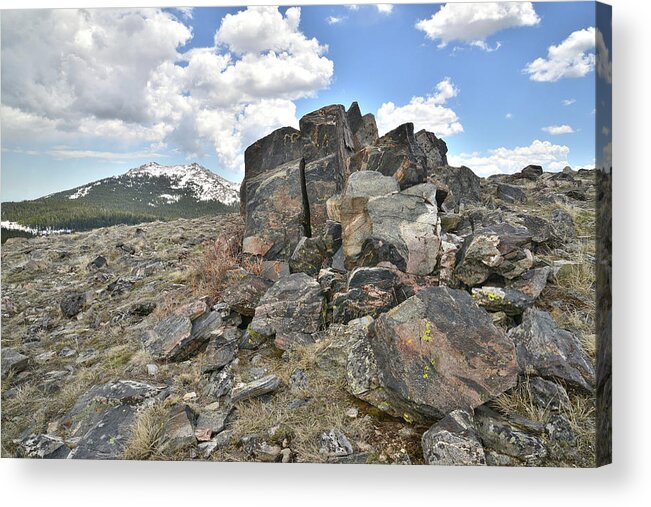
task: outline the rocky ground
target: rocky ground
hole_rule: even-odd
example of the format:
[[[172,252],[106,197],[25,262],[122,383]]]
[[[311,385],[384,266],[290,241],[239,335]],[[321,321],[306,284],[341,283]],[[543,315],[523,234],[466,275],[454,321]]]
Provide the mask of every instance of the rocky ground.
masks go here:
[[[280,129],[247,149],[242,215],[106,228],[82,234],[8,241],[2,248],[2,450],[3,456],[115,459],[179,459],[245,461],[472,465],[593,466],[595,457],[594,389],[595,333],[595,172],[586,170],[546,173],[532,165],[520,173],[479,179],[467,168],[448,167],[444,142],[407,124],[379,139],[372,115],[362,117],[355,105],[347,112],[335,105],[303,117],[300,130]]]

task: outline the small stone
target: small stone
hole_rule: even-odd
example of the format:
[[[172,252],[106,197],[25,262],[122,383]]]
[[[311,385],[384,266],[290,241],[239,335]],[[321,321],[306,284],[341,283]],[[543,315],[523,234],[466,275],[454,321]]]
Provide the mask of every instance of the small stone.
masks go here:
[[[355,407],[351,407],[353,408],[349,408],[346,412],[346,416],[349,418],[354,419],[358,417],[359,412],[357,408]]]
[[[254,381],[247,384],[240,384],[233,389],[232,398],[233,403],[257,397],[276,391],[280,386],[280,379],[274,375],[270,375]]]
[[[353,454],[353,448],[351,443],[341,430],[337,429],[333,429],[327,432],[326,432],[321,435],[321,445],[320,452],[329,457],[339,457]]]
[[[281,450],[282,459],[281,460],[282,463],[289,463],[291,459],[292,453],[291,449],[287,448]]]
[[[183,401],[189,401],[193,400],[197,398],[197,393],[195,392],[190,392],[183,395]]]
[[[159,369],[157,365],[152,363],[150,363],[146,365],[148,375],[152,376],[156,376],[158,372]]]
[[[60,357],[67,358],[75,356],[77,353],[77,351],[73,349],[67,347],[60,350],[59,355]]]
[[[76,316],[81,312],[86,301],[86,297],[85,293],[77,292],[69,292],[64,295],[60,303],[60,308],[62,313],[65,318],[71,318]]]

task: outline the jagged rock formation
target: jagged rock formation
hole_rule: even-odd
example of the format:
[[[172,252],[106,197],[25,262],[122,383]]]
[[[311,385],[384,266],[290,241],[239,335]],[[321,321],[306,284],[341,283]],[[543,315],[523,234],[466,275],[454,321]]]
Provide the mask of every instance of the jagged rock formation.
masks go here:
[[[593,269],[594,172],[546,173],[533,164],[517,174],[480,179],[467,167],[449,167],[445,141],[405,123],[380,138],[374,120],[354,103],[348,110],[335,104],[303,116],[298,129],[283,127],[254,143],[245,152],[245,178],[240,189],[243,236],[210,222],[182,222],[110,229],[63,239],[10,240],[3,250],[3,346],[6,332],[11,348],[3,350],[3,406],[8,403],[11,439],[2,443],[16,455],[49,458],[158,458],[355,463],[373,462],[490,465],[584,465],[592,463],[590,395],[594,382],[594,290]],[[18,402],[30,386],[62,404],[34,422]],[[138,432],[149,421],[158,429],[152,442]],[[217,250],[218,235],[227,247]],[[577,403],[581,409],[566,417]]]

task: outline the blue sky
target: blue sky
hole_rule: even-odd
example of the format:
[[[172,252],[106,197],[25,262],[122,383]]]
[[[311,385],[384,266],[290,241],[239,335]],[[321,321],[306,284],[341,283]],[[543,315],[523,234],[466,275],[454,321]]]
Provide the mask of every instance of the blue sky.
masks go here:
[[[295,124],[301,115],[327,104],[359,102],[363,112],[375,113],[381,132],[412,120],[417,128],[433,130],[448,143],[450,163],[467,165],[478,173],[513,172],[530,163],[540,163],[548,170],[560,170],[563,166],[590,167],[601,161],[612,134],[594,123],[597,117],[607,124],[610,116],[595,113],[596,106],[609,111],[610,104],[596,105],[595,84],[604,95],[610,91],[610,27],[595,32],[595,4],[590,2],[536,3],[523,2],[507,4],[464,4],[313,6],[251,9],[233,8],[2,12],[2,201],[33,198],[120,173],[152,159],[165,165],[195,161],[234,181],[242,179],[242,150],[257,138],[282,125]]]

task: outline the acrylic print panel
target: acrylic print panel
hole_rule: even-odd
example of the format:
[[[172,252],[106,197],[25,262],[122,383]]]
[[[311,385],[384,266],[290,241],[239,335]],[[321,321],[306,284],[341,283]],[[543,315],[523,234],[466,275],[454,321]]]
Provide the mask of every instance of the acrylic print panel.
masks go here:
[[[2,11],[2,456],[24,458],[231,461],[295,463],[589,467],[610,463],[611,181],[611,8],[588,2],[419,4]]]

